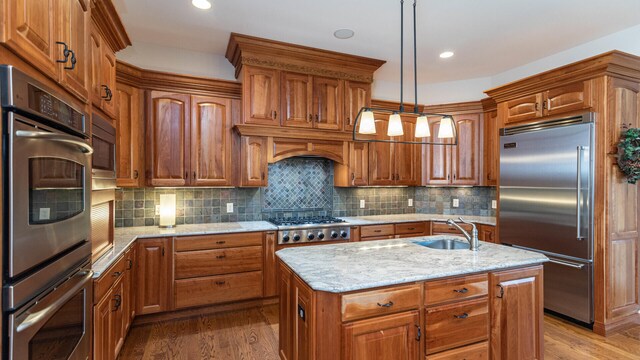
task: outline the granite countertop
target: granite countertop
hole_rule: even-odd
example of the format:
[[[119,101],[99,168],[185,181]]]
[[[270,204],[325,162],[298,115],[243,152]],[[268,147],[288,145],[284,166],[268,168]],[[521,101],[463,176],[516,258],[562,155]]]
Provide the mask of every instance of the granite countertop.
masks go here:
[[[415,214],[376,215],[372,216],[348,217],[340,217],[351,225],[358,226],[373,225],[377,224],[409,222],[424,221],[445,221],[450,218],[456,220],[460,217],[468,221],[480,224],[496,226],[496,217],[480,216],[456,215],[426,214]]]
[[[406,239],[359,242],[317,246],[293,247],[280,250],[275,254],[283,261],[314,290],[338,293],[371,288],[440,278],[543,263],[548,260],[543,254],[490,243],[482,242],[478,251],[462,250],[440,250],[427,248],[413,243],[417,241],[450,238],[465,242],[464,238],[453,236],[427,236]]]
[[[183,225],[179,225],[170,229],[165,229],[154,226],[116,228],[114,234],[114,245],[112,249],[91,265],[94,272],[94,278],[98,278],[102,272],[109,268],[131,245],[137,238],[147,238],[167,236],[181,236],[230,233],[251,232],[277,230],[277,227],[270,223],[265,221],[251,221],[247,222],[237,222]]]

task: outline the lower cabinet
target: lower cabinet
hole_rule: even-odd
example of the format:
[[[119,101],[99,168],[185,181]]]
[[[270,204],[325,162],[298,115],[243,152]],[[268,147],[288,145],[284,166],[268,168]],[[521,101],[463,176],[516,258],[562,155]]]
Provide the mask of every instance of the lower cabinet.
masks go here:
[[[495,243],[499,243],[496,232],[496,227],[494,226],[482,224],[478,225],[478,234],[479,240],[489,242]]]
[[[138,245],[136,257],[136,314],[142,315],[167,311],[171,309],[170,293],[171,283],[172,246],[173,238],[165,238],[137,239]]]
[[[415,360],[420,359],[420,347],[421,339],[419,310],[407,312],[357,321],[343,325],[343,354],[342,359],[357,360],[383,360],[392,359]]]

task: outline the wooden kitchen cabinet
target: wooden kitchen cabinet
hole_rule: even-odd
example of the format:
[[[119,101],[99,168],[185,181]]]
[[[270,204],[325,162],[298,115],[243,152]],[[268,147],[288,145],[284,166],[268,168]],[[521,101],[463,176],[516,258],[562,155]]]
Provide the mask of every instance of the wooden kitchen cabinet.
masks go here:
[[[348,164],[341,164],[337,162],[334,162],[334,186],[342,187],[363,186],[367,186],[369,183],[369,144],[365,142],[349,142],[349,157]]]
[[[395,359],[416,360],[420,359],[420,349],[421,339],[419,335],[420,323],[420,318],[418,310],[358,321],[343,325],[343,342],[344,346],[342,359],[357,360],[378,360]]]
[[[511,100],[506,101],[500,105],[505,115],[504,123],[507,124],[531,121],[542,117],[558,115],[575,111],[589,109],[591,106],[591,82],[588,80],[564,85],[539,93],[524,96]]]
[[[126,251],[124,255],[125,267],[125,272],[123,275],[123,284],[124,288],[123,291],[126,296],[122,299],[123,303],[122,307],[123,311],[124,335],[126,336],[135,317],[135,275],[136,251],[136,246],[134,245]]]
[[[393,161],[393,143],[375,142],[371,142],[369,145],[369,185],[383,186],[384,185],[393,185],[395,181],[395,165]],[[374,114],[376,120],[375,124],[376,128],[375,140],[387,140],[388,138],[386,134],[388,125],[388,118],[384,119],[384,115]]]
[[[92,104],[103,111],[111,117],[116,117],[117,113],[117,109],[116,104],[117,100],[116,87],[116,67],[115,52],[104,38],[94,20],[92,21],[89,36],[89,47],[90,63],[91,76],[90,74],[91,86],[90,95]]]
[[[172,265],[172,238],[151,238],[147,239],[139,239],[136,257],[136,314],[141,315],[166,311],[171,309],[171,299]]]
[[[240,164],[241,168],[240,175],[240,187],[261,187],[269,185],[267,175],[268,170],[267,155],[267,139],[264,137],[246,136],[241,136],[241,147]]]
[[[416,186],[420,185],[421,166],[421,155],[419,145],[411,144],[397,143],[393,145],[395,169],[395,185],[412,186]],[[417,140],[414,135],[415,133],[415,118],[402,117],[404,134],[401,141],[414,142]]]
[[[251,66],[246,66],[243,68],[242,83],[243,113],[244,123],[249,124],[272,125],[276,126],[280,125],[279,111],[280,103],[280,71],[276,70]]]
[[[344,116],[344,131],[352,132],[358,114],[361,108],[366,107],[371,107],[371,84],[351,81],[345,81],[345,93]]]
[[[390,143],[369,143],[369,185],[399,185],[414,186],[419,185],[420,181],[421,156],[419,146],[414,144]],[[375,114],[376,122],[376,133],[375,138],[378,140],[388,140],[387,132],[388,122],[388,114]],[[415,141],[414,135],[415,121],[413,118],[402,117],[403,125],[404,135],[395,140],[404,141]]]
[[[496,233],[496,228],[495,226],[480,224],[478,226],[478,234],[479,240],[489,242],[495,243],[499,243]]]
[[[483,151],[484,158],[483,159],[483,183],[487,186],[497,186],[498,182],[499,154],[499,140],[498,117],[497,109],[484,112],[483,127],[484,146]]]
[[[115,339],[113,334],[113,317],[114,301],[110,290],[95,307],[94,305],[93,334],[93,360],[110,360],[114,359],[112,342],[112,339]]]
[[[116,106],[117,98],[114,93],[116,90],[116,63],[115,52],[111,49],[107,43],[103,43],[102,47],[100,67],[101,71],[101,80],[100,87],[104,89],[105,93],[104,97],[102,98],[101,109],[107,114],[112,117],[116,116],[117,110]]]
[[[291,284],[292,278],[292,273],[290,269],[280,262],[278,264],[278,283],[280,300],[279,298],[279,314],[280,318],[279,327],[279,354],[281,360],[286,360],[293,359],[293,338],[294,334],[292,328],[293,324],[292,317],[295,312],[293,309],[292,298],[292,288]]]
[[[480,185],[480,167],[481,161],[480,144],[480,135],[481,115],[477,114],[467,114],[453,116],[458,132],[458,144],[454,146],[438,145],[423,145],[423,156],[425,160],[422,185]],[[440,125],[441,118],[429,118],[431,139],[436,139]],[[450,143],[452,139],[443,139],[438,141]]]
[[[309,75],[287,72],[282,72],[281,81],[281,97],[282,125],[290,127],[301,127],[308,128],[313,127],[314,123],[313,110],[313,77]]]
[[[59,64],[60,83],[80,99],[87,102],[89,94],[89,76],[90,64],[88,50],[88,34],[90,26],[90,9],[87,0],[66,0],[58,2],[61,9],[59,19],[61,22],[59,39],[67,43],[69,48],[73,50],[73,57],[75,60],[75,64]]]
[[[491,358],[495,360],[508,359],[541,359],[543,355],[543,289],[542,266],[503,271],[490,274],[490,300],[492,308],[491,315],[491,335],[490,340]]]
[[[143,94],[142,90],[125,84],[117,83],[117,94],[119,106],[119,115],[115,118],[116,126],[116,150],[117,164],[116,168],[117,174],[117,186],[122,187],[133,187],[138,188],[144,186],[144,158],[145,154],[144,137],[144,125]]]
[[[344,105],[344,81],[339,79],[319,77],[313,77],[313,106],[315,127],[319,129],[334,130],[341,130],[343,125]]]

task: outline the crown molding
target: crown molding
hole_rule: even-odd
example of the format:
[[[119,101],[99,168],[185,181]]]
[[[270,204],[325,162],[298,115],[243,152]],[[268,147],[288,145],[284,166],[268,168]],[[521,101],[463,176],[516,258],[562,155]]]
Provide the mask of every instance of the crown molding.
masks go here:
[[[111,0],[91,0],[91,17],[99,30],[102,34],[104,39],[115,53],[127,47],[132,45],[131,41],[117,12]]]

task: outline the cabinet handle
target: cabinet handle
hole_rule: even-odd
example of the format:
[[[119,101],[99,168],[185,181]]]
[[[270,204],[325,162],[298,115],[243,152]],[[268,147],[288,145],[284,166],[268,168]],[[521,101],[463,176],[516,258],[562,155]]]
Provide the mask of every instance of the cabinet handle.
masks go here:
[[[105,100],[109,102],[112,100],[113,94],[111,89],[107,87],[108,93],[108,98]]]
[[[138,179],[139,175],[139,174],[138,170],[134,170],[134,174],[133,175],[134,179]]]
[[[504,289],[502,285],[500,284],[496,285],[499,287],[499,295],[498,293],[497,298],[503,298],[504,294]]]
[[[454,174],[453,177],[454,180],[456,180],[456,174]]]
[[[100,97],[105,100],[109,98],[110,89],[109,88],[107,85],[101,85],[101,86],[105,91],[105,95],[103,96]]]
[[[226,241],[216,241],[216,244],[221,245],[226,243]]]
[[[122,302],[122,298],[121,295],[117,294],[115,295],[114,296],[114,300],[115,302],[113,311],[115,312],[116,311],[120,308]]]
[[[468,313],[464,313],[460,315],[454,315],[454,318],[459,319],[464,319],[468,318],[469,314]]]
[[[193,173],[193,178],[194,180],[198,178],[197,177],[196,175],[197,175],[195,171]]]
[[[165,256],[165,249],[166,248],[162,247],[162,252],[161,250],[162,256]]]
[[[317,114],[316,113],[315,118],[316,122],[319,122],[319,115]]]
[[[223,285],[227,282],[225,281],[216,281],[215,284],[218,285]]]
[[[273,110],[271,114],[273,119],[275,120],[277,117],[277,111]]]
[[[57,63],[67,63],[69,58],[70,52],[70,51],[67,44],[64,42],[57,41],[56,44],[64,46],[63,47],[63,52],[64,60],[56,60]]]
[[[383,231],[381,230],[374,230],[375,233],[379,233]]]
[[[537,111],[539,110],[539,104],[537,101],[534,106],[534,110]]]
[[[411,228],[408,228],[406,229],[410,231],[415,230],[415,227],[409,227]]]
[[[226,258],[226,255],[219,255],[215,257],[218,259],[222,259]]]
[[[127,259],[128,265],[127,270],[131,270],[133,266],[133,261],[131,259]]]
[[[71,55],[71,66],[64,66],[64,69],[67,70],[71,70],[75,69],[75,67],[77,60],[75,54],[75,53],[73,50],[69,50],[69,52]],[[66,64],[66,61],[65,62]]]
[[[313,116],[314,115],[310,114],[308,116],[308,121],[313,121]]]
[[[450,174],[447,175],[447,180],[450,180]]]
[[[355,173],[354,174],[353,172],[351,177],[353,182],[355,179]]]
[[[112,277],[116,278],[120,276],[122,273],[123,272],[114,272],[112,275]]]
[[[261,174],[261,180],[265,180],[265,174],[263,171]]]
[[[188,171],[185,171],[185,180],[188,180],[189,178],[189,176]]]
[[[455,289],[452,291],[458,293],[462,294],[466,294],[468,291],[468,289],[467,288],[463,288],[461,289]]]
[[[421,327],[419,325],[415,325],[417,329],[417,332],[416,341],[420,341],[421,339]]]
[[[395,304],[391,301],[387,302],[389,303],[380,304],[382,303],[377,303],[378,306],[381,307],[389,308]]]

